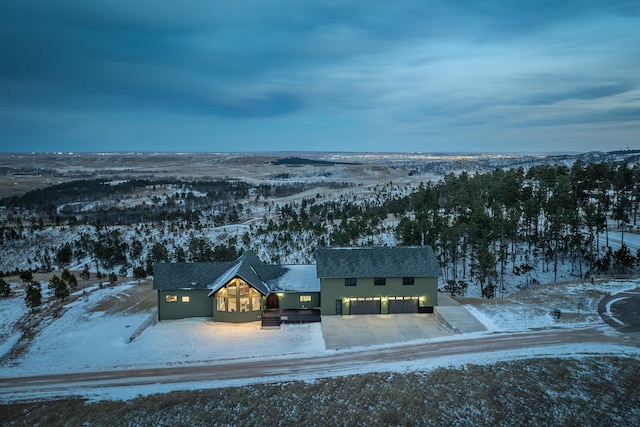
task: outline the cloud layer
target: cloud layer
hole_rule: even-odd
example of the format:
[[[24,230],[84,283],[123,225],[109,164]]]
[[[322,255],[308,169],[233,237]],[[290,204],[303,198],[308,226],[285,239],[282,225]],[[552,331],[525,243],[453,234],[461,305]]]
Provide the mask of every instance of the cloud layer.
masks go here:
[[[565,1],[558,4],[534,1],[410,1],[397,4],[386,1],[243,1],[227,4],[202,0],[107,2],[24,0],[0,4],[0,139],[2,151],[192,150],[196,151],[315,150],[372,151],[577,151],[640,148],[640,1]]]

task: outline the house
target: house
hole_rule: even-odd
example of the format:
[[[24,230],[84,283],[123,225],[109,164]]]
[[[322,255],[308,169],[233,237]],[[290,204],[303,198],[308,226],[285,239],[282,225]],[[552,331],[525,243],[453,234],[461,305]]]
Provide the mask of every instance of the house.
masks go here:
[[[234,261],[228,262],[183,263],[155,263],[153,288],[158,294],[158,319],[162,320],[195,317],[211,317],[214,321],[229,322],[250,322],[262,319],[264,310],[293,310],[291,321],[295,321],[295,311],[302,311],[300,315],[310,315],[304,310],[320,310],[319,282],[315,275],[315,266],[293,266],[271,265],[264,263],[250,250]],[[319,321],[319,313],[315,316]]]
[[[318,248],[316,256],[316,265],[270,265],[262,262],[251,250],[232,262],[180,263],[155,263],[153,288],[158,293],[158,320],[177,319],[192,317],[207,317],[219,322],[249,322],[261,320],[264,326],[278,325],[283,322],[320,321],[320,315],[388,314],[397,313],[432,312],[437,302],[437,278],[440,274],[440,268],[431,247],[426,246],[402,247],[332,248]]]
[[[319,248],[316,253],[317,275],[320,281],[321,301],[321,315],[331,315],[379,314],[433,312],[433,307],[437,305],[437,280],[441,273],[441,269],[432,249],[428,246],[399,246],[393,247],[335,248]]]

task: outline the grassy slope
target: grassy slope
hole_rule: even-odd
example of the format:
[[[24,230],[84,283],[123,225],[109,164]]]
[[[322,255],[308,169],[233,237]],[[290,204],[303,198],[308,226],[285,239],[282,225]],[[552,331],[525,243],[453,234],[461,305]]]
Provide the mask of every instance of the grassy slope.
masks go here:
[[[640,377],[640,360],[615,357],[599,357],[583,359],[539,359],[516,361],[479,366],[473,365],[422,372],[399,374],[380,373],[323,379],[312,383],[298,382],[152,395],[125,402],[104,401],[92,403],[76,400],[19,404],[0,406],[0,425],[162,425],[183,426],[206,425],[278,425],[287,426],[310,425],[523,425],[640,425],[640,395],[636,392]]]

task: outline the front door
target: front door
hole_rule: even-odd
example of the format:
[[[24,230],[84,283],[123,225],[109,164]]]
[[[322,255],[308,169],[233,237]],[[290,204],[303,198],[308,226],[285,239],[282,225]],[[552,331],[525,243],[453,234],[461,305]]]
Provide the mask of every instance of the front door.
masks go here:
[[[342,300],[336,300],[336,315],[342,315]]]
[[[266,304],[266,309],[278,309],[279,307],[279,300],[278,295],[274,293],[270,293],[267,297]]]

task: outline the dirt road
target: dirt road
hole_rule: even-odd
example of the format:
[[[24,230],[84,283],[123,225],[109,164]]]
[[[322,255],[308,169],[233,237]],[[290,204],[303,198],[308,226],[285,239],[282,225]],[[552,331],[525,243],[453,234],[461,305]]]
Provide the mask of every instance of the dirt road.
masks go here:
[[[410,344],[383,348],[375,348],[356,351],[329,352],[315,357],[259,359],[232,361],[212,361],[202,364],[73,373],[0,378],[0,401],[31,399],[41,394],[62,396],[79,394],[79,390],[87,390],[160,384],[193,383],[193,389],[215,387],[218,381],[240,380],[249,382],[267,379],[275,382],[285,379],[334,376],[356,372],[384,370],[384,366],[427,363],[432,359],[471,354],[489,357],[493,353],[515,350],[527,354],[526,350],[562,346],[570,347],[557,353],[573,353],[570,345],[595,344],[613,345],[612,352],[619,345],[638,348],[638,342],[605,326],[580,329],[549,329],[519,333],[484,335],[471,338]],[[199,386],[197,382],[208,382]],[[556,354],[551,349],[548,354]]]

